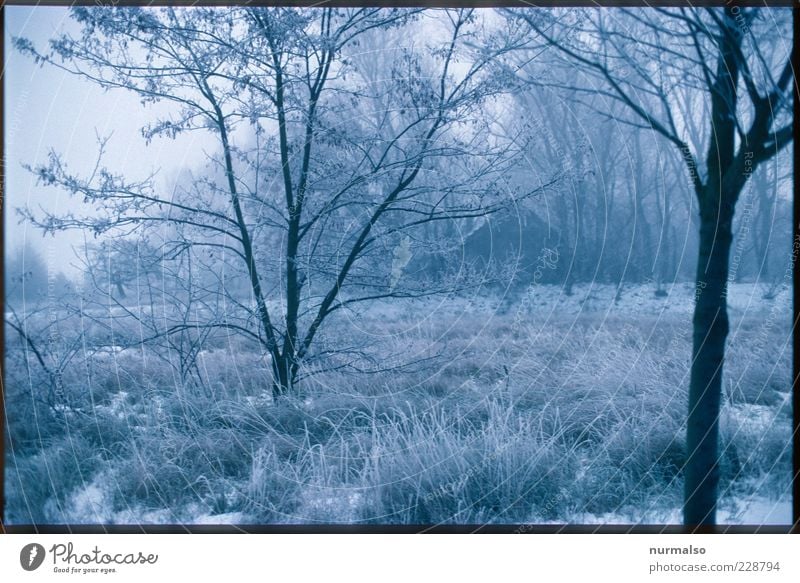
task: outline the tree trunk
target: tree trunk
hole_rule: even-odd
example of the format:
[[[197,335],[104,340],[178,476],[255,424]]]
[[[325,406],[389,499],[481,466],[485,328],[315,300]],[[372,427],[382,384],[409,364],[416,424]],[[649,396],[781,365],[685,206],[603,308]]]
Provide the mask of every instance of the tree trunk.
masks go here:
[[[755,197],[757,201],[757,216],[755,222],[756,227],[754,236],[756,281],[770,284],[770,261],[769,252],[773,215],[777,206],[777,176],[772,181],[768,175],[769,165],[760,172],[755,173],[754,180]]]
[[[684,524],[691,527],[715,524],[717,491],[719,476],[719,451],[718,442],[720,405],[725,344],[729,329],[726,295],[732,232],[732,207],[702,211],[695,295],[696,301],[693,322],[693,344],[687,429],[687,458],[685,469]],[[718,196],[709,198],[720,201]]]
[[[276,400],[283,396],[291,395],[297,381],[300,365],[301,358],[295,353],[289,351],[279,352],[278,356],[273,356],[272,361],[273,382],[272,389],[273,399]]]
[[[273,400],[276,401],[281,397],[287,394],[291,391],[291,387],[293,383],[293,376],[291,370],[291,363],[289,359],[285,354],[278,358],[273,358],[273,374],[274,378],[272,390],[273,396]]]

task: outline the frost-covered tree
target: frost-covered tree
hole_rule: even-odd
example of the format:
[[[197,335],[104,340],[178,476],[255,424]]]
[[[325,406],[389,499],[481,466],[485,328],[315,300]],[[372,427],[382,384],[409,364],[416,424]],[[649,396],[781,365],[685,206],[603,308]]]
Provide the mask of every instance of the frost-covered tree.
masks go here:
[[[728,6],[724,8],[655,8],[608,11],[512,11],[513,17],[526,20],[554,61],[573,74],[572,80],[564,84],[562,75],[551,80],[583,95],[581,102],[602,114],[609,115],[609,103],[623,104],[623,111],[614,115],[618,121],[656,133],[678,151],[696,197],[700,220],[691,372],[686,445],[684,523],[692,527],[715,524],[719,474],[718,429],[725,344],[729,328],[726,296],[733,229],[734,210],[747,181],[759,165],[772,158],[791,142],[793,134],[792,112],[794,85],[792,65],[790,12]],[[692,95],[689,100],[677,95],[686,90]]]
[[[204,175],[186,178],[171,192],[162,192],[154,179],[130,180],[99,162],[91,177],[73,174],[60,154],[53,153],[47,163],[32,169],[42,184],[63,188],[93,208],[82,216],[29,212],[28,218],[48,233],[78,227],[101,237],[162,237],[170,262],[184,257],[204,266],[206,282],[185,292],[202,294],[205,316],[150,330],[156,336],[213,328],[233,329],[259,344],[272,368],[275,398],[292,390],[307,363],[318,357],[345,351],[345,339],[335,338],[331,349],[314,350],[331,315],[376,299],[421,297],[463,289],[475,284],[462,274],[447,278],[416,280],[403,276],[392,258],[393,249],[425,249],[426,225],[478,218],[501,209],[513,199],[525,198],[540,187],[518,188],[508,184],[509,169],[525,146],[518,134],[497,132],[491,100],[506,91],[511,78],[494,67],[496,57],[524,42],[519,27],[498,32],[474,10],[421,11],[371,8],[225,8],[74,8],[71,13],[81,33],[54,38],[48,51],[40,51],[25,39],[15,38],[15,46],[46,66],[56,66],[108,89],[134,92],[144,104],[171,103],[170,112],[141,130],[148,141],[194,131],[211,133],[218,144]],[[362,44],[376,43],[382,32],[401,29],[411,37],[403,46],[383,47],[383,74],[377,79],[363,68]],[[224,280],[209,288],[208,272],[218,271],[247,281],[249,300],[227,289]],[[227,298],[213,309],[207,306],[215,288]],[[420,30],[437,32],[427,40]]]

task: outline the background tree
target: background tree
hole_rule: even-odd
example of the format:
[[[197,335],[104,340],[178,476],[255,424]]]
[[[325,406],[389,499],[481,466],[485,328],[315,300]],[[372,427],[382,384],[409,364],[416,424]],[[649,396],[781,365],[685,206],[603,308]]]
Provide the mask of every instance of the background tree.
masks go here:
[[[5,321],[11,333],[6,336],[9,342],[19,341],[21,358],[30,383],[42,383],[47,392],[43,401],[51,409],[68,404],[63,382],[63,371],[81,350],[82,331],[70,329],[67,315],[60,311],[65,302],[74,297],[74,284],[60,271],[53,273],[46,262],[29,242],[18,247],[5,263]]]

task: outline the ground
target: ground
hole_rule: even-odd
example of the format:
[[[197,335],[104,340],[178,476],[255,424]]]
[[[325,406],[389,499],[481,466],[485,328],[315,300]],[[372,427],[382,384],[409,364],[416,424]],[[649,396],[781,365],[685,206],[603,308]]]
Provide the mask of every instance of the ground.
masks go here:
[[[31,357],[26,369],[20,347],[7,330],[6,407],[9,433],[6,451],[7,523],[370,523],[374,524],[507,523],[676,523],[680,521],[681,473],[691,334],[692,285],[676,284],[663,299],[655,297],[652,286],[627,286],[619,297],[613,286],[576,286],[569,298],[559,286],[538,285],[513,302],[498,296],[374,306],[361,315],[345,314],[334,324],[341,339],[367,338],[377,352],[422,363],[410,369],[354,373],[340,370],[319,373],[302,385],[300,395],[272,403],[267,369],[262,356],[235,342],[205,346],[199,358],[200,381],[185,384],[149,350],[111,346],[85,352],[64,376],[71,405],[52,408],[43,401],[44,378]],[[791,520],[790,288],[764,300],[765,286],[734,283],[730,296],[732,324],[725,370],[719,522],[734,524],[788,524]]]

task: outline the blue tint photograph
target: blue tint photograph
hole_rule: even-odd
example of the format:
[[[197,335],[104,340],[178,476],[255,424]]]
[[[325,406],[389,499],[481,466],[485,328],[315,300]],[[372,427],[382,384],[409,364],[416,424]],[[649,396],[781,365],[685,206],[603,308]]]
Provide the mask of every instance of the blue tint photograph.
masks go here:
[[[791,8],[723,6],[566,8],[498,7],[135,7],[97,4],[78,7],[5,6],[3,135],[4,325],[4,525],[329,525],[430,527],[503,525],[515,532],[570,525],[783,526],[792,525],[792,293],[798,240],[793,239],[793,34]]]

